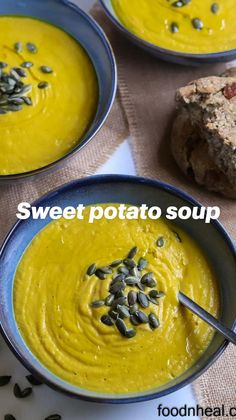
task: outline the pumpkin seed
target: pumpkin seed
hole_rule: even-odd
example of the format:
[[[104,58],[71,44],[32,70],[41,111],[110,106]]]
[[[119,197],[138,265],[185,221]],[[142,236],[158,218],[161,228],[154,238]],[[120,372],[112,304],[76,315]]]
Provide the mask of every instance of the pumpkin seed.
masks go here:
[[[138,269],[139,268],[135,267],[131,269],[130,270],[131,277],[132,276],[139,278],[140,274]]]
[[[122,319],[118,318],[116,319],[116,323],[115,323],[118,330],[124,337],[126,337],[127,329],[125,322]]]
[[[106,274],[99,269],[98,268],[95,272],[95,275],[101,280],[107,279],[106,278]]]
[[[155,305],[159,305],[159,303],[156,299],[149,296],[147,296],[149,301]]]
[[[118,317],[118,313],[116,311],[112,310],[109,311],[109,315],[112,319],[116,320]]]
[[[172,4],[173,7],[179,8],[184,6],[184,4],[182,0],[177,0],[179,1],[176,1],[173,3]]]
[[[170,31],[173,33],[178,33],[179,31],[179,26],[176,22],[172,22],[170,26]]]
[[[32,99],[29,97],[23,97],[24,102],[29,106],[33,105],[32,104]]]
[[[129,269],[127,267],[123,266],[121,267],[119,267],[118,270],[119,273],[127,275],[129,274]]]
[[[111,283],[112,284],[113,284],[120,281],[124,281],[126,277],[124,274],[118,274],[120,275],[116,275],[113,279]]]
[[[18,72],[16,70],[12,69],[11,68],[10,73],[11,77],[14,79],[16,80],[14,81],[20,81],[21,76],[19,76]]]
[[[32,375],[27,375],[26,378],[29,383],[34,386],[39,386],[44,384]]]
[[[159,292],[156,290],[152,290],[149,292],[149,296],[153,298],[160,298],[164,296],[166,294],[163,292]]]
[[[132,338],[136,335],[136,331],[133,329],[128,329],[130,330],[126,330],[126,334],[125,337],[128,338]]]
[[[148,308],[149,306],[149,301],[147,297],[143,292],[139,292],[137,296],[138,301],[140,305],[144,308]]]
[[[153,274],[152,272],[147,272],[149,273],[144,274],[141,279],[141,283],[143,284],[147,284],[147,283],[151,278],[152,280]]]
[[[128,276],[127,278],[126,276],[125,282],[126,284],[132,286],[132,285],[136,285],[139,281],[140,280],[136,277],[132,276]]]
[[[112,306],[112,305],[114,301],[115,297],[113,294],[111,294],[107,296],[105,300],[105,305],[108,306]]]
[[[53,414],[44,419],[47,420],[61,420],[62,419],[61,415],[57,414]]]
[[[105,267],[100,267],[99,270],[100,271],[104,273],[105,274],[111,274],[113,272],[111,268],[107,266],[103,266]]]
[[[149,324],[152,329],[155,329],[159,327],[160,326],[160,322],[157,318],[155,314],[151,313],[150,313],[148,318],[149,320]]]
[[[93,276],[94,273],[95,275],[97,268],[96,264],[91,264],[88,269],[87,272],[88,276],[91,276],[89,277]]]
[[[43,66],[40,67],[40,70],[44,73],[48,74],[53,73],[53,71],[51,67],[43,65]]]
[[[139,283],[138,281],[136,285],[141,291],[145,291],[145,288],[144,283],[143,285],[139,280]]]
[[[26,61],[22,63],[21,66],[23,68],[30,68],[34,65],[33,62],[29,61]]]
[[[27,75],[26,71],[22,68],[18,67],[14,67],[13,69],[21,78],[23,77],[27,77]]]
[[[19,385],[15,383],[13,391],[16,398],[22,399],[27,397],[32,394],[32,388],[30,387],[24,388],[26,389],[21,389]]]
[[[145,323],[145,324],[149,322],[149,318],[148,317],[145,313],[141,311],[137,311],[136,314],[137,318],[139,319],[140,323]]]
[[[32,42],[28,42],[26,45],[27,48],[29,52],[34,54],[38,52],[37,46],[33,43]]]
[[[4,420],[16,420],[16,419],[13,415],[9,414],[7,414],[4,416]]]
[[[23,46],[22,42],[17,42],[14,44],[14,48],[17,53],[21,53],[23,50]]]
[[[135,303],[135,304],[130,307],[129,310],[131,315],[135,314],[139,309],[138,304]]]
[[[115,294],[120,291],[125,289],[125,285],[126,286],[124,282],[122,281],[118,281],[115,283],[110,285],[109,292],[113,294]]]
[[[131,259],[127,258],[123,261],[125,265],[130,268],[134,268],[136,265],[135,261],[134,261]]]
[[[215,14],[218,13],[219,9],[219,4],[217,3],[213,3],[211,6],[211,12]]]
[[[8,67],[8,64],[5,62],[0,61],[0,69],[4,69],[4,68]]]
[[[138,326],[140,323],[139,319],[136,314],[132,314],[130,317],[130,322],[133,324],[131,325]]]
[[[141,271],[147,267],[148,263],[146,259],[141,257],[138,262],[138,266],[137,266],[140,271]]]
[[[130,251],[127,256],[127,259],[133,259],[137,253],[138,251],[138,249],[136,245],[135,247],[133,247]]]
[[[122,296],[118,297],[113,301],[112,306],[114,308],[116,308],[118,304],[119,305],[123,305],[127,303],[127,297],[125,296]]]
[[[48,82],[44,81],[43,81],[39,83],[38,86],[39,89],[44,89],[48,87],[49,86]]]
[[[103,300],[99,300],[92,302],[91,305],[92,308],[99,308],[105,305],[105,301]]]
[[[146,283],[147,287],[152,288],[154,288],[157,284],[156,280],[152,278],[151,278],[147,280]]]
[[[130,315],[128,307],[124,305],[117,305],[117,311],[120,317],[123,318],[128,318]]]
[[[158,247],[163,247],[165,243],[165,240],[163,236],[162,236],[158,238],[156,243]]]
[[[133,306],[137,301],[137,292],[133,291],[129,291],[128,295],[127,297],[129,306]]]
[[[106,314],[101,317],[101,322],[106,325],[108,326],[112,326],[113,325],[113,321],[111,317],[108,315]]]
[[[0,387],[7,386],[5,385],[9,384],[10,380],[11,380],[11,376],[10,376],[4,375],[6,376],[0,376]]]
[[[18,105],[10,104],[7,106],[7,110],[13,112],[17,112],[23,109],[21,105]]]
[[[120,265],[123,261],[124,260],[117,260],[113,261],[110,265],[112,267],[116,267]]]
[[[198,18],[194,18],[193,20],[192,18],[192,24],[194,28],[198,30],[202,30],[204,26],[204,25],[202,20]]]

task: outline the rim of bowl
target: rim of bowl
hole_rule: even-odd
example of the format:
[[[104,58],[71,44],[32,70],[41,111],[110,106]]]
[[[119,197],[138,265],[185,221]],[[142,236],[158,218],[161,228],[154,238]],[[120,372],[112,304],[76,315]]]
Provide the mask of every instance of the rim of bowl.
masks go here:
[[[213,61],[219,61],[219,59],[226,57],[230,58],[236,55],[236,48],[224,51],[214,52],[216,53],[191,53],[179,52],[174,50],[168,49],[161,47],[143,39],[132,32],[126,27],[122,23],[115,14],[111,13],[108,7],[107,8],[106,0],[99,0],[100,3],[107,15],[115,25],[133,41],[146,49],[152,50],[152,52],[158,52],[164,55],[170,55],[177,58],[194,59],[202,60],[202,64],[206,59]]]
[[[102,116],[96,124],[88,137],[89,128],[85,133],[83,137],[85,137],[75,148],[64,155],[60,158],[42,167],[25,172],[21,173],[14,174],[0,175],[0,181],[8,181],[21,179],[28,178],[35,175],[42,174],[51,170],[56,169],[56,167],[60,167],[63,163],[72,157],[81,150],[92,140],[102,127],[106,121],[109,114],[113,105],[115,99],[117,88],[117,82],[118,78],[117,73],[117,68],[115,56],[112,47],[108,38],[104,31],[101,27],[92,16],[85,12],[80,7],[73,3],[68,0],[58,0],[66,6],[71,8],[77,13],[83,16],[83,17],[87,22],[96,32],[99,36],[103,43],[108,55],[111,66],[112,72],[112,80],[110,96],[105,109]],[[95,67],[93,63],[94,69]]]
[[[164,390],[158,391],[150,390],[148,394],[143,395],[141,391],[133,395],[122,396],[114,397],[114,395],[109,396],[98,393],[96,395],[89,395],[90,391],[85,389],[82,390],[88,393],[88,395],[80,393],[81,389],[78,386],[78,392],[67,390],[65,380],[62,386],[56,382],[44,377],[44,375],[31,366],[25,357],[20,354],[19,350],[12,345],[9,337],[0,321],[0,331],[7,345],[17,358],[30,372],[52,388],[64,394],[87,401],[99,403],[124,404],[147,401],[165,396],[174,392],[190,384],[198,378],[213,365],[226,349],[229,343],[226,338],[219,347],[208,359],[200,369],[179,383]],[[53,190],[36,200],[32,205],[41,205],[47,200],[54,196],[65,192],[77,186],[79,188],[88,186],[92,184],[101,184],[105,182],[113,183],[124,182],[150,186],[166,191],[186,201],[195,206],[202,207],[201,203],[194,199],[191,195],[176,187],[166,183],[148,178],[126,175],[96,175],[69,182]],[[222,236],[235,258],[236,263],[236,248],[231,238],[221,223],[217,220],[212,220],[211,223],[214,227]],[[0,250],[0,261],[5,248],[18,226],[24,223],[24,220],[19,220],[13,226],[2,243]],[[236,319],[235,317],[232,327],[233,330],[236,330]],[[30,351],[26,343],[24,343],[27,351]]]

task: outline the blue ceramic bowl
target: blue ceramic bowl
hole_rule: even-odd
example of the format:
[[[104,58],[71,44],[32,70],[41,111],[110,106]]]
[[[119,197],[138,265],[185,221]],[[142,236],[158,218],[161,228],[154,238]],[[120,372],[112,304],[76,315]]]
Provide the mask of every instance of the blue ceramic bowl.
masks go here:
[[[236,49],[221,52],[217,53],[201,54],[194,54],[179,52],[172,50],[162,48],[144,40],[128,30],[123,24],[118,17],[116,13],[113,8],[111,0],[99,0],[106,13],[110,19],[120,31],[134,43],[142,48],[156,57],[170,62],[177,63],[185,65],[197,66],[204,63],[223,62],[231,61],[236,58]]]
[[[153,399],[175,391],[191,382],[199,376],[222,354],[228,343],[219,334],[215,334],[213,339],[208,348],[199,361],[182,375],[165,385],[146,392],[118,395],[93,392],[76,387],[60,379],[43,366],[31,352],[25,343],[17,327],[14,314],[13,301],[14,274],[23,254],[35,235],[49,223],[50,219],[36,221],[31,219],[24,221],[19,221],[13,228],[7,237],[0,252],[0,324],[2,333],[11,349],[28,370],[52,387],[73,396],[96,402],[127,403]],[[184,193],[172,187],[162,183],[142,178],[135,177],[106,175],[92,177],[70,183],[40,199],[35,205],[40,206],[76,206],[80,203],[87,205],[110,202],[127,203],[138,205],[145,203],[150,206],[159,205],[165,213],[167,206],[173,205],[180,207],[184,205],[193,206],[201,206]],[[202,221],[180,220],[176,223],[195,239],[207,256],[215,271],[221,295],[221,320],[229,327],[236,327],[236,310],[235,306],[236,284],[236,254],[235,249],[229,237],[221,225],[216,221],[207,225]]]
[[[89,56],[95,68],[98,80],[99,88],[99,100],[96,115],[89,129],[80,142],[74,149],[58,160],[44,167],[25,173],[12,175],[0,176],[0,182],[14,180],[31,176],[41,173],[54,168],[62,164],[65,160],[81,150],[96,134],[100,129],[104,123],[111,109],[115,97],[117,85],[117,72],[115,58],[111,47],[105,34],[95,20],[75,5],[67,0],[47,0],[46,2],[41,0],[8,0],[6,1],[0,1],[0,15],[9,15],[33,17],[50,23],[62,29],[69,34],[81,44]]]

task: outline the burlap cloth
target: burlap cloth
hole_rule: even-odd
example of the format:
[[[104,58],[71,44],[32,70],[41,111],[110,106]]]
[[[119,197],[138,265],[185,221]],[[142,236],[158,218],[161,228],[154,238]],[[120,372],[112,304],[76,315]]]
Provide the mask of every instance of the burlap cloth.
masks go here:
[[[32,201],[48,191],[71,180],[94,173],[99,166],[111,155],[114,150],[129,134],[137,171],[139,175],[160,179],[177,186],[190,193],[205,205],[220,205],[222,213],[221,220],[231,234],[235,238],[234,220],[236,212],[236,205],[233,201],[224,199],[214,194],[208,193],[194,185],[181,175],[170,154],[169,145],[169,132],[173,113],[175,108],[174,101],[175,89],[196,77],[212,74],[219,74],[223,69],[224,65],[210,66],[202,66],[195,69],[162,62],[154,58],[128,42],[110,23],[100,8],[96,7],[92,12],[106,32],[112,44],[117,58],[119,78],[119,91],[112,111],[105,125],[96,137],[86,148],[63,167],[55,172],[23,183],[15,183],[9,186],[0,186],[0,242],[15,219],[16,208],[20,201]],[[227,408],[236,404],[236,352],[231,345],[222,358],[199,380],[195,382],[194,388],[199,404],[212,407],[224,404]]]

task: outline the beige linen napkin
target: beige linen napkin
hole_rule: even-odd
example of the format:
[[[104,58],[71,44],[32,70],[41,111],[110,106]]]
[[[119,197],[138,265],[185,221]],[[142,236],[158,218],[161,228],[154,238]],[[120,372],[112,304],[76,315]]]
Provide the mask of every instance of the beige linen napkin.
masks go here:
[[[171,125],[175,109],[174,97],[176,88],[184,85],[194,79],[203,76],[222,73],[225,68],[224,64],[212,65],[206,65],[194,68],[161,62],[132,44],[120,34],[108,20],[100,8],[96,7],[93,11],[94,16],[105,30],[114,49],[118,63],[119,89],[129,125],[131,142],[138,174],[167,182],[183,189],[205,205],[219,205],[222,213],[221,220],[235,241],[236,237],[235,225],[236,207],[235,201],[225,199],[215,194],[207,192],[191,182],[182,175],[176,165],[170,153],[169,142]],[[230,345],[222,358],[197,381],[193,384],[199,405],[215,407],[223,404],[227,407],[236,406],[236,350]]]

